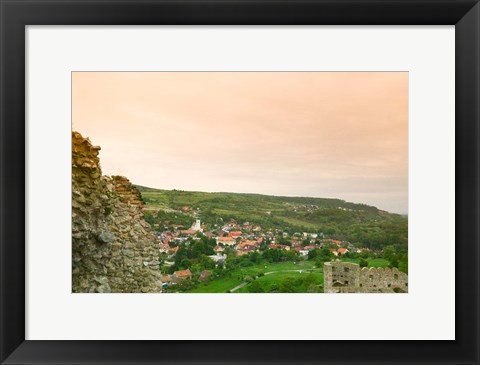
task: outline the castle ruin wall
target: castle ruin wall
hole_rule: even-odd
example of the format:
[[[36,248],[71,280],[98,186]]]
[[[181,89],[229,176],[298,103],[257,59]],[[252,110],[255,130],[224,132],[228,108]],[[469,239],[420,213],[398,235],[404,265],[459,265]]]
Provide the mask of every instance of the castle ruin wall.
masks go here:
[[[324,293],[381,293],[408,292],[408,275],[400,271],[396,268],[361,268],[357,263],[335,261],[324,263]]]

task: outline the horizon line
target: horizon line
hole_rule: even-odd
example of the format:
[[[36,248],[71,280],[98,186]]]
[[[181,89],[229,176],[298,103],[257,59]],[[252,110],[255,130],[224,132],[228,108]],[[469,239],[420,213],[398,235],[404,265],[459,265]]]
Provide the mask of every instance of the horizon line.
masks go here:
[[[359,203],[350,201],[340,198],[322,197],[316,196],[294,195],[277,195],[261,193],[247,192],[221,191],[206,191],[194,190],[174,189],[156,188],[139,184],[132,183],[134,186],[139,187],[156,190],[171,191],[180,191],[192,193],[220,194],[231,194],[252,195],[271,196],[275,197],[296,198],[311,198],[316,199],[335,200],[339,200],[343,202],[353,204],[376,208],[377,210],[397,215],[408,216],[408,212],[406,213],[400,213],[388,211],[384,209],[381,209],[375,206],[364,203]],[[112,175],[115,176],[120,176],[118,175]]]

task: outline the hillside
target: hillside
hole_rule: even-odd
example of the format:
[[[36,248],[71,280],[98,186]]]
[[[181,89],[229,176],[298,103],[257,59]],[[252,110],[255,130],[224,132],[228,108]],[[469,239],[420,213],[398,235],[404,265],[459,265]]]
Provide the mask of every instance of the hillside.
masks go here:
[[[305,197],[288,197],[253,194],[192,192],[176,190],[163,190],[145,187],[137,186],[146,204],[147,220],[151,223],[163,223],[159,221],[154,222],[152,213],[160,211],[160,215],[154,214],[157,218],[187,225],[193,221],[193,211],[199,209],[202,222],[213,225],[233,219],[243,222],[260,225],[264,228],[279,228],[285,231],[312,232],[323,233],[325,237],[345,240],[375,249],[380,249],[387,245],[407,246],[408,236],[408,219],[401,215],[389,213],[368,205],[351,203],[338,199],[332,199]]]

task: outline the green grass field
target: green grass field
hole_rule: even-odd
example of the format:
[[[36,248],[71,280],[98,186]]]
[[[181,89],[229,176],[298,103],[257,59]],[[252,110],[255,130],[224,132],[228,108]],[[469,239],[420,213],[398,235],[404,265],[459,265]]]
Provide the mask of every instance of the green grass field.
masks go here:
[[[368,265],[368,267],[381,268],[388,267],[389,265],[389,261],[385,259],[381,258],[376,258],[372,259],[367,259]],[[360,260],[358,259],[341,258],[343,259],[341,261],[356,263],[358,264]]]
[[[235,277],[226,277],[222,278],[215,279],[205,284],[200,284],[198,287],[186,292],[191,293],[225,293],[236,286],[242,283],[244,281]]]
[[[302,261],[299,263],[288,262],[274,263],[263,263],[248,267],[235,269],[225,277],[214,279],[201,285],[187,292],[194,293],[225,293],[240,284],[244,282],[246,277],[254,278],[262,273],[290,270],[303,270],[313,268],[314,264],[308,261]],[[282,273],[276,273],[274,274],[266,275],[256,280],[272,276],[275,281],[275,276]],[[322,284],[323,282],[323,275],[322,277]],[[291,272],[286,275],[292,274]]]
[[[385,259],[379,258],[374,258],[376,259],[371,259],[367,260],[368,262],[368,267],[388,267],[389,265],[389,261]]]
[[[280,272],[263,276],[258,278],[253,282],[242,288],[237,291],[239,293],[250,293],[250,289],[255,281],[256,288],[260,287],[262,292],[268,293],[271,292],[277,292],[282,290],[282,285],[289,281],[289,287],[293,293],[307,293],[310,285],[321,286],[321,291],[323,291],[323,273],[321,269],[317,271],[307,272],[298,273],[300,272]],[[306,278],[309,284],[304,283]]]
[[[243,268],[238,268],[231,272],[225,277],[214,279],[206,283],[200,284],[196,288],[186,291],[190,293],[226,293],[237,286],[245,282],[247,277],[254,280],[234,293],[250,293],[253,285],[256,293],[259,287],[262,292],[280,292],[288,282],[288,287],[295,293],[308,293],[312,286],[319,285],[317,292],[323,292],[323,270],[315,267],[313,262],[309,261],[300,261],[294,264],[293,262],[267,263],[263,262],[256,265]],[[386,259],[377,258],[367,260],[369,264],[368,267],[386,267],[390,264]],[[358,259],[343,259],[342,261],[358,263]],[[309,269],[315,269],[310,271],[300,273],[290,270],[307,270]],[[271,274],[261,275],[262,274],[273,272]],[[308,276],[308,280],[303,280]]]

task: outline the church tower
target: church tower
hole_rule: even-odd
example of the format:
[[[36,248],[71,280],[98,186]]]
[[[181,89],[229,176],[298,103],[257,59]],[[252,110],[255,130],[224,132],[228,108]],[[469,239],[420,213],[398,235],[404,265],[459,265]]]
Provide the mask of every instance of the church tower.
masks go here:
[[[197,218],[195,223],[192,225],[191,230],[200,231],[202,232],[203,230],[201,228],[201,220],[198,218]]]

